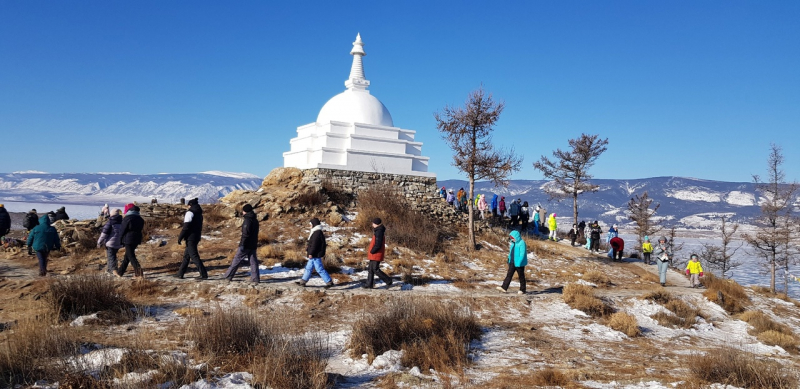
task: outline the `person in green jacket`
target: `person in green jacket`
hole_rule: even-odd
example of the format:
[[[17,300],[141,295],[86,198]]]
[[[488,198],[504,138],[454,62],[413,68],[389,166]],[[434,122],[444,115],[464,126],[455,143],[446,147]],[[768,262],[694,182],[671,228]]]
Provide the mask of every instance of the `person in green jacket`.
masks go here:
[[[519,294],[526,294],[525,266],[527,265],[527,249],[526,244],[517,230],[512,230],[509,235],[509,253],[507,261],[508,265],[508,272],[502,286],[497,287],[498,290],[506,294],[514,273],[516,272],[518,275],[520,286]]]
[[[47,275],[47,267],[49,252],[52,250],[61,250],[60,239],[57,230],[50,225],[49,216],[45,215],[39,218],[39,225],[35,226],[30,232],[27,242],[28,246],[32,248],[36,253],[39,264],[39,276],[43,277]]]

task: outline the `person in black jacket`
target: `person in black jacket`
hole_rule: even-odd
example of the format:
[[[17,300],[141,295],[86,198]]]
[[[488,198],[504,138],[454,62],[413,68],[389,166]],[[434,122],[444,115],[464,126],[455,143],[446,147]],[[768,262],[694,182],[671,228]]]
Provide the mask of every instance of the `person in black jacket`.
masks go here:
[[[69,217],[65,210],[65,207],[61,207],[59,208],[58,208],[55,214],[55,221],[62,220],[69,220]]]
[[[121,234],[121,242],[125,249],[125,255],[116,273],[117,277],[122,277],[126,271],[127,267],[129,263],[134,267],[134,278],[144,277],[142,269],[136,257],[135,252],[138,245],[141,244],[143,237],[144,220],[140,215],[138,206],[132,206],[125,215],[120,226]]]
[[[590,234],[591,240],[591,253],[599,252],[599,247],[602,230],[599,225],[598,221],[594,221],[594,222],[591,226],[591,230]]]
[[[258,243],[259,227],[259,223],[256,215],[253,211],[253,207],[249,204],[245,204],[242,209],[244,220],[242,226],[242,234],[238,249],[234,257],[230,266],[223,277],[230,282],[234,277],[243,260],[248,259],[250,267],[251,283],[259,283],[259,265],[256,253]]]
[[[333,282],[330,276],[324,268],[322,259],[326,254],[326,241],[318,218],[312,218],[310,221],[311,229],[307,245],[307,257],[308,259],[303,276],[297,283],[304,287],[312,275],[312,270],[316,270],[325,283],[325,289],[329,288],[333,286]]]
[[[4,237],[5,235],[9,233],[11,226],[11,221],[10,216],[6,209],[5,209],[3,204],[0,204],[0,238]]]
[[[189,208],[185,215],[183,227],[178,239],[178,246],[184,239],[186,242],[186,247],[183,258],[176,277],[182,279],[188,267],[190,259],[199,270],[201,279],[208,279],[207,271],[199,255],[197,247],[201,237],[203,222],[202,208],[199,206],[198,199],[194,198],[188,202]]]
[[[36,209],[33,209],[27,213],[24,218],[23,222],[23,226],[27,231],[28,234],[30,234],[31,230],[39,224],[39,217],[37,213]],[[29,245],[28,250],[28,255],[34,255],[33,249]]]

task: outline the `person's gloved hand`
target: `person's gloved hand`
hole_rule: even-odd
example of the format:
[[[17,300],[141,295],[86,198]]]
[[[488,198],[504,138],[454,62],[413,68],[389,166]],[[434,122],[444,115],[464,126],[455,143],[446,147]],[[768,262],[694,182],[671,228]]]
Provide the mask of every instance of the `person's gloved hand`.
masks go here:
[[[177,243],[180,247],[182,240],[179,239]]]
[[[699,277],[703,277],[704,273],[702,272],[700,272],[699,275]]]
[[[686,269],[685,273],[688,277],[690,274],[690,270],[688,269]]]

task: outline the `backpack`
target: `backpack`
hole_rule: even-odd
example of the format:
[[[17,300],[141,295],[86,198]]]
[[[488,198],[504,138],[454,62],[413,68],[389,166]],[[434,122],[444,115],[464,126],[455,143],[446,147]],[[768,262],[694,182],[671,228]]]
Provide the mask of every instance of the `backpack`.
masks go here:
[[[37,216],[29,213],[28,214],[27,213],[23,222],[23,228],[30,230],[31,229],[36,226]]]

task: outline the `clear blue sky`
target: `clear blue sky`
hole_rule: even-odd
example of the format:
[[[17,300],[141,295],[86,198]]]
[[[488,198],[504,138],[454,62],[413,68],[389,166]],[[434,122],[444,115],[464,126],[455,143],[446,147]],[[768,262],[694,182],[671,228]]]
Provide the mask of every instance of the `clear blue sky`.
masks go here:
[[[800,1],[523,1],[515,2],[409,1],[379,2],[157,1],[0,1],[0,133],[2,140],[0,172],[35,170],[51,172],[126,171],[144,173],[224,170],[264,175],[281,164],[297,126],[313,122],[325,101],[343,90],[351,62],[349,51],[358,31],[366,44],[365,71],[373,92],[390,110],[396,126],[416,130],[432,170],[440,179],[463,178],[450,164],[451,152],[438,134],[432,114],[447,105],[462,104],[468,93],[481,85],[507,104],[493,137],[496,145],[513,146],[525,157],[523,168],[514,179],[541,179],[531,163],[584,132],[610,138],[608,149],[591,172],[598,178],[637,178],[671,175],[730,181],[751,181],[751,174],[764,174],[770,141],[784,146],[787,179],[800,179]]]

